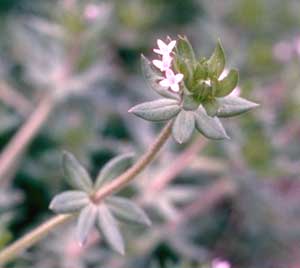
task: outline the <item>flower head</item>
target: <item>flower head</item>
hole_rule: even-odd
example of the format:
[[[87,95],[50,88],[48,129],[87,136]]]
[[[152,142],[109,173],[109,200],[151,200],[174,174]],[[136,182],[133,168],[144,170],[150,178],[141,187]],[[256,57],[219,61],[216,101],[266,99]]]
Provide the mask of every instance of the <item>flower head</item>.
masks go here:
[[[171,88],[174,92],[178,92],[179,90],[179,84],[182,80],[184,76],[181,73],[175,74],[174,73],[171,69],[168,69],[166,72],[166,78],[160,81],[159,84],[164,87],[167,88]]]
[[[166,71],[171,68],[172,57],[170,55],[166,54],[164,56],[163,54],[162,60],[154,60],[152,61],[153,65],[157,67],[162,72]]]
[[[165,55],[169,55],[172,51],[176,44],[176,41],[174,40],[170,41],[170,43],[168,44],[164,43],[162,40],[158,39],[157,42],[157,44],[159,49],[154,49],[153,51],[156,53],[164,56]]]

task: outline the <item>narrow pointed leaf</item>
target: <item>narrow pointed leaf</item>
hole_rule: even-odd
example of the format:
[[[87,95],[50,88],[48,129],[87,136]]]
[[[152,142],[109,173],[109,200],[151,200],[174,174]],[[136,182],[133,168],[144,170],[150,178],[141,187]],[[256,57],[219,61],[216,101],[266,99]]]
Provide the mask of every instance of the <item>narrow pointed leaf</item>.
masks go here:
[[[196,125],[197,130],[200,132],[205,136],[208,138],[213,139],[219,140],[222,139],[227,139],[229,138],[226,133],[225,129],[220,121],[217,117],[210,117],[202,106],[200,106],[198,110],[194,113]]]
[[[195,121],[194,116],[192,111],[186,111],[182,110],[178,115],[175,120],[173,125],[172,132],[174,139],[179,143],[183,143],[187,141],[191,136],[195,127]]]
[[[151,225],[151,221],[143,210],[133,202],[125,198],[117,197],[110,197],[106,199],[106,203],[109,207],[113,213],[118,219],[148,226]]]
[[[236,70],[231,70],[226,77],[222,80],[218,82],[218,85],[215,96],[218,97],[223,97],[229,95],[236,87],[238,83],[239,78],[238,71]]]
[[[71,185],[76,188],[87,192],[90,192],[92,188],[92,181],[89,175],[85,169],[77,160],[73,155],[67,152],[65,152],[63,156],[63,165],[64,173],[68,180]]]
[[[86,206],[90,203],[90,200],[88,196],[85,192],[81,191],[65,191],[55,196],[52,200],[49,207],[52,210],[57,213],[72,213],[77,212]]]
[[[102,232],[105,239],[112,249],[116,251],[122,255],[124,255],[124,243],[122,235],[119,229],[118,224],[116,220],[109,209],[106,205],[102,205],[98,208],[97,223],[98,226]]]
[[[225,66],[225,56],[224,51],[220,42],[221,41],[219,41],[212,55],[207,62],[210,75],[217,77],[219,77],[223,71]]]
[[[147,83],[155,92],[164,97],[174,99],[179,99],[179,95],[170,91],[167,89],[159,85],[159,81],[163,79],[163,74],[156,71],[149,60],[143,55],[141,55],[141,63],[142,71]]]
[[[80,244],[80,245],[84,245],[87,240],[89,234],[95,225],[97,214],[97,207],[93,204],[91,204],[87,206],[80,212],[78,219],[76,227],[76,232],[78,240]]]
[[[125,154],[115,157],[108,162],[101,170],[98,176],[97,177],[95,184],[95,188],[98,189],[105,183],[115,178],[124,172],[132,165],[134,157],[134,155],[130,153],[131,154]]]
[[[183,58],[185,62],[191,64],[189,65],[193,65],[196,61],[196,59],[194,51],[191,45],[186,36],[179,36],[179,39],[177,40],[176,49],[176,54],[177,54],[182,58]]]
[[[177,114],[178,114],[180,110],[180,105],[179,107],[178,101],[170,99],[161,99],[153,101],[142,103],[131,108],[129,111],[137,116],[150,121],[163,121],[168,120],[172,118]]]
[[[238,115],[248,111],[259,106],[257,103],[252,102],[240,97],[232,96],[226,96],[228,97],[221,98],[217,98],[217,101],[219,105],[217,116],[222,117],[229,117]]]

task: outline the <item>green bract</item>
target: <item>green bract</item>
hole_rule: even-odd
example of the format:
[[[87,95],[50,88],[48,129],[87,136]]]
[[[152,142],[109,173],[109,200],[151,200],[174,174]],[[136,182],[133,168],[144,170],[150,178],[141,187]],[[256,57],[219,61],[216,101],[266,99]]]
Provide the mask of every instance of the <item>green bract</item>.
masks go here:
[[[198,60],[190,43],[185,36],[179,36],[174,50],[172,56],[174,58],[172,68],[175,73],[181,73],[185,76],[180,84],[180,92],[174,92],[169,89],[163,87],[158,83],[164,78],[165,74],[159,71],[146,57],[142,56],[142,68],[146,81],[151,88],[163,98],[134,106],[128,111],[144,119],[155,122],[160,121],[174,120],[172,132],[175,139],[178,143],[183,143],[189,140],[195,128],[206,137],[210,139],[224,139],[228,138],[227,134],[218,117],[229,117],[241,114],[250,110],[259,105],[230,93],[238,86],[239,75],[236,69],[225,70],[226,61],[224,51],[220,41],[219,40],[216,47],[209,59],[201,58]]]
[[[88,173],[85,169],[75,158],[72,154],[65,152],[63,158],[63,167],[68,181],[79,190],[66,191],[59,194],[54,197],[51,202],[49,208],[57,213],[63,214],[78,213],[78,219],[76,228],[76,232],[78,240],[81,245],[85,243],[91,230],[96,226],[102,233],[106,241],[113,249],[121,254],[124,254],[124,244],[122,235],[119,229],[119,225],[118,220],[149,226],[151,223],[145,212],[134,203],[128,199],[119,197],[111,196],[107,197],[99,204],[92,201],[92,194],[108,182],[125,172],[132,164],[133,160],[133,154],[126,154],[115,157],[106,164],[99,173],[94,184]]]

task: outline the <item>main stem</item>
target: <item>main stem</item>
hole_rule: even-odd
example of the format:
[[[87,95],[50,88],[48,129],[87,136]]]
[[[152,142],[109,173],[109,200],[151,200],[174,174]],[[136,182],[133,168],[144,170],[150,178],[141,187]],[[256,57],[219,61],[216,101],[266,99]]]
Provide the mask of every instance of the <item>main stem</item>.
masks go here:
[[[110,183],[100,189],[93,197],[94,202],[100,203],[103,199],[103,198],[119,190],[128,183],[142,171],[154,158],[169,137],[171,133],[172,125],[172,121],[169,121],[152,145],[150,147],[140,158],[132,167],[115,179]],[[33,245],[48,234],[51,230],[60,225],[73,218],[73,214],[67,214],[65,215],[61,215],[55,216],[49,220],[39,226],[35,229],[12,244],[0,252],[0,266],[6,263],[22,252],[29,247]]]

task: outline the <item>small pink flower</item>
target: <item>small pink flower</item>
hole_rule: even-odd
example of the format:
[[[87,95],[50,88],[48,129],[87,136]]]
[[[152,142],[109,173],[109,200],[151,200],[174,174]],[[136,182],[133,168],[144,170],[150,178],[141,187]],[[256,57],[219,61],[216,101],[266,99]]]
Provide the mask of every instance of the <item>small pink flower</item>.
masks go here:
[[[184,74],[179,73],[175,75],[173,71],[170,69],[169,68],[166,72],[166,78],[160,81],[159,84],[164,87],[167,88],[171,87],[170,88],[175,92],[178,92],[179,90],[179,84],[182,80],[184,76],[182,75]]]
[[[176,44],[176,41],[174,40],[170,41],[170,43],[168,44],[165,43],[161,40],[159,39],[158,38],[157,43],[159,49],[154,49],[153,51],[158,54],[163,55],[169,55],[172,51]]]
[[[212,268],[231,268],[231,264],[228,261],[219,259],[220,258],[217,258],[213,260],[212,263]]]
[[[287,41],[280,41],[280,42],[274,45],[273,50],[273,54],[276,59],[281,62],[286,62],[292,59],[293,53],[293,47],[291,43]]]
[[[167,54],[165,54],[164,56],[163,54],[162,60],[153,60],[152,63],[159,69],[160,69],[161,72],[168,71],[166,70],[170,69],[171,64],[172,60],[172,57]]]

